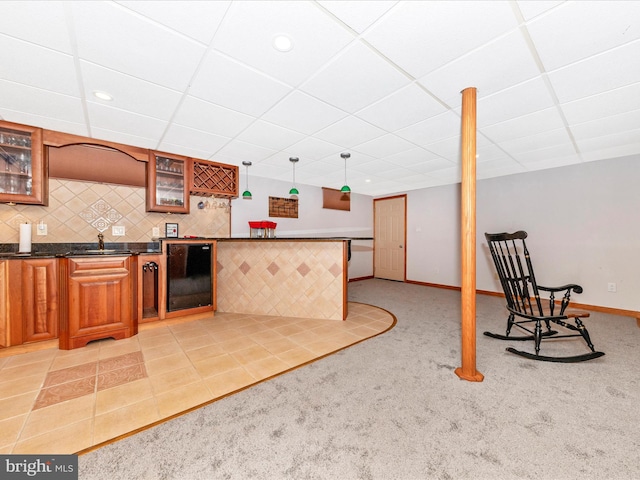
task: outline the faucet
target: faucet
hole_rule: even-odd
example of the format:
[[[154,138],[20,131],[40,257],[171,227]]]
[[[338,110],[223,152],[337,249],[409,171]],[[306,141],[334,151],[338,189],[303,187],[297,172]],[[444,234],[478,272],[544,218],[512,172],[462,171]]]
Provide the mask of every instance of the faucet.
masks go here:
[[[104,250],[104,237],[102,233],[99,233],[98,236],[98,249],[100,250]]]

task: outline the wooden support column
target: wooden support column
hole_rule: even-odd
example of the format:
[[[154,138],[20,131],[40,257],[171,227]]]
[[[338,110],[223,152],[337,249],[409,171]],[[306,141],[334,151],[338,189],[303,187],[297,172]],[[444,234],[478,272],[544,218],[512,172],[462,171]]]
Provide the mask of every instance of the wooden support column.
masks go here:
[[[461,311],[461,348],[462,366],[456,369],[455,373],[463,380],[481,382],[485,377],[476,370],[476,240],[476,92],[476,88],[470,87],[462,91],[461,157],[462,162],[461,205]]]

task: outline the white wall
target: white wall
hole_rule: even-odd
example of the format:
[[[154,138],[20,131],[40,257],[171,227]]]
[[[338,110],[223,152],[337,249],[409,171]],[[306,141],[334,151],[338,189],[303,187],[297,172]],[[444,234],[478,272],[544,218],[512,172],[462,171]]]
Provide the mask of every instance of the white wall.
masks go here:
[[[287,198],[291,184],[287,182],[250,176],[250,190],[253,196],[252,200],[234,199],[231,203],[231,237],[249,237],[249,221],[269,220],[277,223],[276,236],[281,238],[286,237],[373,237],[373,197],[355,193],[351,193],[351,211],[345,211],[322,208],[323,201],[322,188],[298,184],[299,195],[298,218],[285,218],[269,217],[268,196]],[[373,275],[373,250],[370,242],[356,242],[352,247],[352,258],[349,265],[349,278],[355,278]],[[245,179],[241,173],[240,185],[246,185]]]
[[[510,232],[522,229],[529,233],[528,243],[539,283],[551,286],[574,282],[583,286],[584,293],[573,298],[579,303],[640,311],[640,187],[640,156],[620,158],[477,181],[477,288],[481,290],[500,291],[488,253],[484,232]],[[460,185],[452,185],[408,192],[407,279],[416,281],[456,286],[460,286]],[[610,293],[606,289],[609,282],[616,282],[618,292]]]

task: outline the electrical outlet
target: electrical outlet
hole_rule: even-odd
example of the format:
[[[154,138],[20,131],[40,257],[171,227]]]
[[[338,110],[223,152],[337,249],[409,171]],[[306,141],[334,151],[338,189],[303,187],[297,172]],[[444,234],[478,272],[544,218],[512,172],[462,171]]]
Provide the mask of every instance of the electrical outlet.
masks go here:
[[[159,227],[153,227],[152,230],[152,238],[159,238],[160,234],[160,230]]]
[[[112,226],[112,235],[115,236],[124,236],[125,234],[125,227],[123,226]]]
[[[616,283],[610,282],[607,286],[607,291],[610,292],[614,293],[618,290],[617,289]]]
[[[48,233],[47,228],[47,224],[42,223],[38,223],[36,227],[36,234],[40,236],[46,236]]]

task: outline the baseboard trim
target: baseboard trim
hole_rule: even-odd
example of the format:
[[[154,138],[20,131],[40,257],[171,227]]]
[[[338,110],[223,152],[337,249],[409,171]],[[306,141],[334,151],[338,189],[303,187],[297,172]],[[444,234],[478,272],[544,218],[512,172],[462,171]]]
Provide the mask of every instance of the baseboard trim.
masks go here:
[[[639,328],[640,326],[640,311],[636,311],[602,306],[591,305],[572,302],[571,305],[574,308],[584,309],[585,310],[610,314],[625,316],[635,318]],[[460,287],[439,284],[409,280],[406,280],[406,283],[421,285],[426,286],[461,291]],[[482,290],[476,290],[476,293],[484,295],[495,296],[504,298],[505,297],[504,293]]]
[[[372,276],[363,276],[365,277],[360,277],[352,278],[348,280],[349,283],[359,281],[375,278]]]

